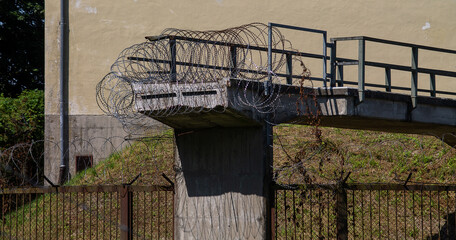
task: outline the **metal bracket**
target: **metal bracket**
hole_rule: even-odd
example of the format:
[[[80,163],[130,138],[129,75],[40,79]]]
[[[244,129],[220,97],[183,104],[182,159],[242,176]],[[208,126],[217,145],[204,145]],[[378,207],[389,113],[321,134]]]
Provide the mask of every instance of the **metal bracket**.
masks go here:
[[[410,179],[412,175],[412,172],[410,172],[408,176],[403,185],[405,189],[408,189],[407,186],[406,186]]]
[[[43,176],[46,181],[47,182],[53,187],[58,188],[59,186],[60,185],[56,185],[49,179],[44,175],[45,176]]]
[[[174,186],[174,182],[172,182],[172,181],[170,178],[169,179],[165,173],[162,173],[162,176],[166,181],[170,183],[173,188]]]
[[[351,173],[352,172],[348,172],[348,173],[344,179],[342,180],[342,184],[345,184],[349,177]]]
[[[139,173],[131,182],[127,183],[124,183],[121,185],[125,186],[129,186],[133,184],[138,178],[142,176],[142,173]]]

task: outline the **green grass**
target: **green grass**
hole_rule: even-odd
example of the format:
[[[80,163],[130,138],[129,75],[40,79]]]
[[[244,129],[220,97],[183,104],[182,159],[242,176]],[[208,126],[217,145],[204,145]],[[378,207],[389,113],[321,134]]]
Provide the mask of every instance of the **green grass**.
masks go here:
[[[411,182],[426,182],[455,183],[456,163],[456,150],[443,143],[438,139],[426,136],[328,128],[321,128],[321,140],[315,140],[313,127],[285,124],[274,127],[274,158],[275,180],[281,183],[332,183],[344,177],[351,171],[349,182],[396,182],[405,180],[409,173],[413,173]],[[162,135],[130,142],[119,152],[115,152],[95,166],[74,176],[66,185],[115,185],[129,182],[141,173],[134,185],[170,185],[161,175],[165,174],[174,181],[173,158],[174,160],[173,131],[167,131]],[[54,231],[74,232],[70,239],[77,239],[82,227],[80,220],[77,226],[75,216],[79,214],[91,214],[81,204],[97,207],[96,198],[105,199],[106,203],[117,205],[117,201],[111,201],[107,195],[98,195],[84,196],[77,194],[62,196],[62,194],[47,194],[45,197],[41,196],[14,211],[9,212],[5,219],[10,221],[1,222],[4,234],[19,228],[19,235],[12,236],[20,238],[29,235],[33,230],[32,226],[40,226],[40,229],[51,229],[54,224],[60,227]],[[64,201],[69,202],[69,196],[78,203],[72,207],[66,206],[63,212],[51,213],[45,202],[51,202],[55,208]],[[97,215],[88,223],[101,225],[106,224],[106,219]],[[74,215],[72,225],[66,220],[59,220],[64,212]],[[113,209],[105,211],[104,216],[117,216]],[[110,225],[106,231],[116,231],[117,226]],[[152,201],[152,194],[143,197]],[[92,235],[93,240],[101,236]],[[38,234],[49,234],[45,231]],[[411,230],[410,235],[416,234]]]
[[[408,173],[412,173],[411,181],[431,183],[456,183],[456,150],[435,137],[409,134],[403,134],[358,130],[353,130],[321,127],[321,142],[315,139],[313,128],[308,126],[288,125],[280,125],[275,127],[274,150],[274,164],[278,174],[277,180],[284,183],[302,183],[306,179],[316,183],[324,183],[335,182],[351,171],[349,182],[396,182],[407,179]]]
[[[134,184],[137,185],[170,185],[162,176],[163,173],[172,179],[174,178],[173,165],[173,133],[171,129],[160,135],[148,138],[144,138],[134,141],[125,143],[124,147],[121,151],[112,153],[109,157],[92,168],[87,169],[76,174],[66,185],[116,185],[131,182],[138,174],[142,174]]]
[[[3,202],[16,201],[15,197],[19,196],[18,201],[21,206],[8,210],[6,203],[3,210],[6,214],[0,221],[0,230],[9,240],[9,234],[14,239],[42,238],[47,239],[61,239],[64,232],[67,239],[79,239],[84,235],[86,239],[98,239],[119,234],[118,221],[119,217],[118,194],[114,193],[96,193],[88,194],[80,193],[25,195],[4,195]],[[115,152],[95,166],[78,173],[64,185],[69,186],[94,185],[117,185],[130,182],[141,172],[141,177],[132,185],[170,185],[161,175],[166,174],[169,178],[174,179],[173,168],[173,131],[168,131],[161,135],[128,143],[120,152]],[[171,197],[165,199],[163,193],[160,195],[142,192],[137,194],[136,201],[142,203],[147,200],[148,205],[135,205],[138,213],[147,212],[155,216],[164,215],[164,210],[169,211]],[[148,238],[158,235],[158,227],[144,232]],[[94,229],[98,226],[103,226],[104,230],[90,232],[88,225]],[[137,224],[143,226],[146,220],[137,218]],[[157,204],[163,204],[160,209]],[[60,232],[60,238],[55,234]],[[104,209],[100,213],[98,209]],[[164,207],[165,202],[168,207]],[[173,213],[168,213],[169,217]],[[162,216],[162,221],[166,218]]]

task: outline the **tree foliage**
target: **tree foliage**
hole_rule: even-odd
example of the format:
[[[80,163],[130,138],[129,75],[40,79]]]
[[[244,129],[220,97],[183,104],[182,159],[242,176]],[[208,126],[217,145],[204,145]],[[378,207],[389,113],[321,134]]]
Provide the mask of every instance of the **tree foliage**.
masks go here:
[[[25,89],[43,89],[44,83],[44,0],[0,0],[0,92],[7,96],[14,97],[18,95]]]
[[[4,97],[2,93],[0,96],[0,149],[8,147],[18,143],[25,143],[34,140],[40,140],[44,138],[44,92],[41,90],[25,90],[16,98]]]

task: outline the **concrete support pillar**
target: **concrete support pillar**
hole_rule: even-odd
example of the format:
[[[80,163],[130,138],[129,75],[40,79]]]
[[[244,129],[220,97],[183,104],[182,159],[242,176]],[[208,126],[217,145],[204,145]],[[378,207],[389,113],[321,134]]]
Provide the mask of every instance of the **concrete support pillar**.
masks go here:
[[[176,239],[269,239],[268,221],[269,217],[269,188],[271,179],[271,151],[265,137],[267,132],[265,128],[259,127],[250,127],[248,128],[217,128],[189,131],[175,131],[176,147],[176,173],[175,224],[175,233]]]

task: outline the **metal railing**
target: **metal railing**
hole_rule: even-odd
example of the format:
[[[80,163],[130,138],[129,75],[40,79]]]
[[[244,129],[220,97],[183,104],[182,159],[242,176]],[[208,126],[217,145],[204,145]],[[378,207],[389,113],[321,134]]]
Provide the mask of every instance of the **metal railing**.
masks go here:
[[[323,48],[322,55],[313,54],[309,55],[306,53],[297,52],[292,54],[293,53],[285,53],[286,55],[287,84],[292,84],[292,78],[294,77],[292,73],[292,57],[293,55],[297,56],[315,58],[322,58],[322,63],[323,75],[321,80],[323,81],[323,86],[327,88],[327,59],[328,61],[327,52],[328,45],[327,40],[327,32],[323,30],[313,29],[294,26],[275,23],[269,23],[268,28],[269,32],[268,33],[268,80],[271,81],[272,67],[271,61],[272,57],[272,52],[281,52],[272,48],[272,27],[281,28],[295,30],[304,32],[320,34],[322,35],[322,45],[323,43],[322,50]],[[301,76],[297,78],[303,78]]]
[[[169,74],[174,78],[176,74],[176,66],[192,66],[194,63],[188,62],[177,61],[178,50],[176,48],[178,41],[199,42],[216,46],[223,46],[229,48],[230,54],[230,65],[225,66],[221,65],[199,64],[193,67],[236,72],[248,72],[253,71],[250,69],[238,69],[236,49],[248,49],[268,53],[268,69],[261,70],[257,70],[258,73],[268,77],[271,81],[271,63],[272,53],[277,54],[284,54],[286,58],[286,72],[273,72],[274,76],[287,78],[286,79],[287,84],[292,84],[292,79],[301,79],[302,75],[293,74],[292,59],[293,56],[316,59],[321,59],[323,69],[321,77],[310,77],[310,80],[323,82],[324,87],[329,80],[327,76],[327,61],[331,59],[327,54],[327,48],[330,47],[331,43],[327,43],[327,32],[323,30],[313,29],[275,23],[269,23],[268,28],[269,32],[268,37],[268,46],[263,46],[247,45],[220,41],[174,35],[158,36],[150,36],[145,38],[151,41],[156,41],[166,39],[168,40],[170,55],[170,59],[141,58],[135,57],[129,57],[128,60],[156,62],[159,63],[169,64],[170,68]],[[281,28],[294,30],[311,33],[322,34],[322,54],[316,54],[284,49],[276,49],[271,47],[271,37],[272,28]],[[236,75],[232,75],[231,78],[236,78]]]
[[[258,71],[258,73],[268,77],[270,83],[272,74],[271,65],[272,54],[284,54],[286,59],[285,68],[286,72],[273,72],[274,76],[286,78],[286,84],[292,84],[292,79],[302,79],[301,75],[293,74],[292,57],[297,56],[304,58],[321,59],[323,71],[321,77],[309,77],[313,81],[321,81],[324,87],[332,87],[348,85],[355,85],[358,89],[360,103],[364,100],[365,96],[364,92],[366,87],[371,87],[383,89],[387,92],[394,90],[402,90],[409,91],[412,101],[412,106],[416,108],[416,99],[419,92],[429,93],[433,98],[440,94],[456,96],[456,92],[437,90],[436,77],[441,76],[456,78],[456,72],[437,69],[423,68],[418,66],[418,56],[419,50],[433,51],[439,53],[456,54],[456,50],[447,49],[368,37],[363,36],[353,37],[349,37],[331,38],[329,44],[327,41],[327,32],[322,30],[306,28],[274,23],[268,23],[268,47],[237,44],[232,43],[180,36],[172,36],[148,37],[149,40],[154,41],[162,39],[169,39],[169,48],[171,52],[171,59],[162,59],[130,58],[131,60],[146,61],[152,61],[169,64],[171,76],[176,74],[176,66],[189,66],[191,63],[176,61],[176,41],[202,42],[219,46],[227,46],[230,50],[230,66],[220,66],[205,64],[198,64],[197,68],[217,69],[225,71],[240,72],[248,72],[252,70],[248,69],[238,69],[236,61],[237,57],[236,52],[238,48],[255,50],[262,52],[267,52],[268,60],[268,69]],[[322,54],[316,54],[300,51],[281,49],[275,49],[271,47],[272,28],[283,28],[311,33],[322,34],[323,49]],[[406,47],[411,49],[412,60],[410,65],[401,65],[370,61],[366,60],[366,42],[372,42],[395,46]],[[358,59],[351,59],[338,57],[337,52],[337,43],[343,41],[358,41]],[[385,84],[377,83],[366,83],[365,78],[366,66],[384,69],[385,75]],[[394,85],[391,76],[391,70],[410,72],[411,76],[410,87],[406,87]],[[348,81],[344,79],[344,66],[354,65],[358,66],[358,81]],[[429,79],[430,85],[429,89],[418,88],[418,74],[429,74]],[[330,73],[327,73],[327,61],[330,60]],[[236,75],[232,75],[231,78],[236,78]],[[328,47],[329,48],[329,56],[327,52]]]
[[[172,186],[135,186],[123,185],[121,186],[74,186],[4,189],[0,190],[0,201],[2,208],[0,214],[0,223],[1,239],[145,239],[173,239],[173,203],[174,195]]]
[[[456,50],[445,49],[395,41],[381,39],[362,36],[352,37],[331,38],[332,45],[331,46],[331,86],[342,86],[345,84],[358,85],[359,99],[362,102],[365,96],[364,92],[366,86],[382,88],[387,92],[391,92],[391,90],[403,90],[410,91],[412,102],[412,106],[416,107],[417,103],[416,99],[419,92],[426,92],[431,94],[429,95],[436,98],[436,94],[443,94],[456,96],[456,92],[452,92],[437,90],[436,85],[436,76],[443,76],[456,78],[456,72],[425,68],[420,68],[418,64],[418,53],[420,49],[434,52],[443,53],[456,54]],[[366,41],[396,46],[407,47],[411,49],[411,64],[408,66],[378,62],[366,61]],[[337,57],[337,42],[341,41],[358,41],[358,60]],[[365,83],[365,70],[366,66],[379,68],[383,68],[385,72],[385,84]],[[410,88],[407,87],[393,86],[391,76],[391,70],[405,71],[411,73],[411,81]],[[358,82],[348,81],[344,81],[343,72],[345,65],[354,65],[358,66]],[[418,73],[429,74],[430,90],[418,88]]]
[[[274,186],[275,196],[272,211],[272,225],[273,239],[450,239],[456,235],[456,185],[361,184],[333,184],[315,185],[298,185],[286,187]]]

